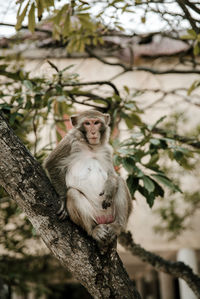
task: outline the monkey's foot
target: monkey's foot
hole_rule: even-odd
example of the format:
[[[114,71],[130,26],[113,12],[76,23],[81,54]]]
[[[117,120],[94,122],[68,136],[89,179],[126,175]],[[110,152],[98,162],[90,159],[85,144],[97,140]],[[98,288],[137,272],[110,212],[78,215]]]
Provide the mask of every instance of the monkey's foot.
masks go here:
[[[100,243],[104,242],[108,243],[112,242],[116,235],[112,227],[108,224],[98,224],[94,229],[92,235],[92,237]]]
[[[59,220],[64,220],[68,215],[68,213],[65,206],[65,202],[63,201],[62,200],[61,206],[57,213]]]

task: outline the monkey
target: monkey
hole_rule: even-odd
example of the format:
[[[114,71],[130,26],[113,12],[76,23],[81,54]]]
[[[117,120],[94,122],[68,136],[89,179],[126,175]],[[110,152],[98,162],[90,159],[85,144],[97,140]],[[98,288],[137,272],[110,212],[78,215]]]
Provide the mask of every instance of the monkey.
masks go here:
[[[44,165],[52,183],[61,200],[61,205],[58,214],[60,220],[64,220],[68,216],[76,224],[81,227],[100,244],[104,244],[112,242],[126,227],[128,219],[132,209],[132,199],[125,180],[116,173],[112,161],[112,148],[109,144],[110,128],[109,129],[110,115],[94,110],[87,110],[71,117],[71,122],[73,127],[65,136],[45,160]]]

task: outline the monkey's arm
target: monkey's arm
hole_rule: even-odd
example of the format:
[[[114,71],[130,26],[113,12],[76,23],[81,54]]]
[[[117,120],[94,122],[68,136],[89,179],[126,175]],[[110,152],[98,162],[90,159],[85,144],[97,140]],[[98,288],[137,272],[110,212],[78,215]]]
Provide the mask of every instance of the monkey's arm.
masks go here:
[[[100,195],[103,195],[104,199],[105,198],[102,203],[103,210],[104,209],[106,209],[112,205],[113,199],[116,193],[118,186],[118,177],[115,173],[114,170],[110,170],[109,172],[108,170],[108,176],[104,186],[104,190],[103,191]]]
[[[71,148],[71,145],[70,138],[67,134],[61,141],[58,145],[51,153],[46,159],[44,162],[44,166],[46,169],[49,175],[51,181],[55,189],[58,194],[61,201],[61,207],[57,214],[59,214],[65,218],[67,215],[66,208],[66,199],[67,189],[65,179],[66,170],[63,166],[62,164],[62,160],[68,156],[70,152]]]

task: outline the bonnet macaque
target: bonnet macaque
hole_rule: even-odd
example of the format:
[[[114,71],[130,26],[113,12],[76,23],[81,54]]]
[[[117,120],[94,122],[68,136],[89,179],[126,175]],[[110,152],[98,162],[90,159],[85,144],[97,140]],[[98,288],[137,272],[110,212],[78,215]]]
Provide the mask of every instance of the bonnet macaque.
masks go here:
[[[88,110],[70,118],[74,127],[61,141],[51,154],[47,158],[44,165],[48,172],[51,180],[61,200],[61,206],[58,212],[59,218],[62,220],[69,216],[72,221],[81,227],[98,242],[111,242],[121,231],[125,229],[132,207],[132,202],[129,191],[125,182],[120,176],[115,173],[112,161],[112,151],[111,147],[108,143],[109,135],[109,128],[110,116],[94,110]]]

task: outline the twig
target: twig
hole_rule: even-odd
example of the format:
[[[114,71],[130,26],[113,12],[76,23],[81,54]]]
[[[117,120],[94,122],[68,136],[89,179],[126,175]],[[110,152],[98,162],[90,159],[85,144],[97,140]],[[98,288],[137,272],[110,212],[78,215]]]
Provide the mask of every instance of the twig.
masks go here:
[[[36,26],[35,31],[47,33],[50,35],[52,35],[52,31],[46,29],[38,28]],[[15,24],[5,23],[0,22],[0,26],[4,26],[15,27]],[[21,29],[28,29],[28,26],[21,26]]]
[[[73,94],[69,93],[69,96],[74,104],[75,103],[82,105],[86,105],[93,108],[103,110],[107,110],[107,108],[98,106],[99,105],[95,105],[88,103],[85,104],[85,103],[77,101],[74,96]]]
[[[92,81],[90,82],[84,82],[68,83],[62,83],[62,86],[80,86],[95,85],[107,85],[111,87],[111,89],[112,87],[116,95],[120,96],[120,94],[117,88],[112,82],[108,81]]]
[[[155,127],[155,128],[152,129],[152,132],[155,133],[162,135],[162,136],[172,138],[181,142],[189,145],[194,147],[198,149],[200,149],[200,141],[196,140],[196,139],[183,136],[177,134],[172,132],[166,131],[160,128]]]
[[[198,69],[187,69],[189,70],[181,69],[177,69],[171,68],[173,69],[160,70],[152,68],[140,66],[134,66],[132,67],[128,66],[128,68],[125,64],[121,63],[113,63],[106,60],[94,53],[87,47],[86,51],[87,51],[90,56],[95,58],[102,62],[102,63],[113,66],[119,66],[123,68],[124,70],[124,72],[137,71],[143,71],[151,73],[156,75],[171,74],[200,74],[200,70]]]

